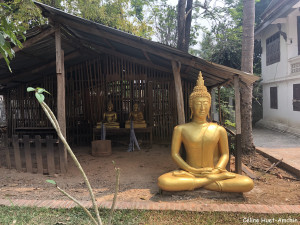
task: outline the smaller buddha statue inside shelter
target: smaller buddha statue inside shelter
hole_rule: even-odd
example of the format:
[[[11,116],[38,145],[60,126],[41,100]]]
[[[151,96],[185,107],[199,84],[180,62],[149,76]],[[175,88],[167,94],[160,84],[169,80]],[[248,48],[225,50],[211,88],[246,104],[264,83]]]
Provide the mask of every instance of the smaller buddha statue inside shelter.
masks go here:
[[[103,122],[102,120],[103,124],[107,127],[105,128],[120,128],[120,125],[118,121],[117,123],[117,113],[113,111],[113,105],[111,101],[110,100],[107,106],[108,111],[106,111],[103,115]]]
[[[136,102],[133,106],[133,110],[134,111],[130,112],[129,117],[125,124],[125,128],[130,128],[131,121],[133,121],[133,127],[136,128],[145,128],[147,127],[146,120],[145,122],[143,114],[140,110],[139,112],[139,106]]]
[[[176,126],[173,132],[171,150],[172,158],[181,169],[162,174],[158,179],[158,185],[162,190],[169,191],[180,191],[193,190],[199,188],[203,188],[209,190],[223,192],[247,192],[253,189],[254,183],[249,177],[229,172],[225,168],[229,159],[229,152],[227,132],[223,127],[215,123],[207,122],[207,117],[209,113],[211,104],[211,97],[204,85],[204,80],[200,71],[197,83],[189,98],[189,105],[191,109],[192,117],[192,122]],[[181,157],[180,152],[181,144],[184,145],[186,152],[186,161]]]

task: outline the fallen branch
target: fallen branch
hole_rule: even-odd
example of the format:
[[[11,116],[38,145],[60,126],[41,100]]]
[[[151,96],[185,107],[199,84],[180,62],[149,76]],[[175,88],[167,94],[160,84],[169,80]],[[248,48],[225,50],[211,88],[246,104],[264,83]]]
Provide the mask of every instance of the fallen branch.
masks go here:
[[[257,179],[257,177],[251,169],[244,164],[242,162],[242,171],[248,175],[251,179]]]
[[[259,179],[267,173],[273,169],[280,163],[283,161],[283,158],[277,162],[272,164],[267,170],[262,173],[264,174],[262,174],[256,178]]]
[[[272,164],[265,172],[266,173],[273,169],[274,168],[280,163],[283,161],[283,158],[277,162]]]

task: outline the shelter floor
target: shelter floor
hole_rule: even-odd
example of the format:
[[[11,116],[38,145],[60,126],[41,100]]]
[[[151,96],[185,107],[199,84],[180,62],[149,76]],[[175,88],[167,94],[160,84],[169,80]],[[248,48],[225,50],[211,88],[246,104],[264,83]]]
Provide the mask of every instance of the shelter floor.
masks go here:
[[[283,178],[276,175],[266,174],[259,180],[255,180],[255,186],[253,190],[242,195],[240,194],[218,193],[201,190],[181,192],[165,192],[161,195],[157,186],[157,178],[162,174],[169,171],[177,169],[170,156],[170,146],[164,145],[153,145],[153,149],[143,149],[140,151],[126,152],[127,147],[114,147],[112,156],[105,157],[94,157],[89,154],[90,147],[85,147],[75,148],[74,151],[86,172],[98,201],[105,200],[112,200],[114,191],[115,181],[115,170],[112,161],[115,161],[117,167],[121,168],[120,188],[118,199],[124,201],[141,201],[184,202],[213,203],[217,202],[238,203],[267,204],[300,204],[300,192],[299,194],[300,181],[293,180],[293,176],[278,168],[272,171],[292,179]],[[12,200],[15,199],[67,199],[54,186],[46,182],[47,179],[52,179],[56,181],[58,185],[80,200],[89,200],[89,195],[79,171],[69,159],[69,169],[67,174],[57,175],[53,176],[37,174],[23,173],[3,168],[0,168],[0,199],[8,198]],[[251,164],[255,167],[262,169],[268,168],[271,164],[268,160],[257,154],[251,158]],[[256,175],[260,175],[261,171],[254,171]],[[247,163],[248,159],[243,162]]]

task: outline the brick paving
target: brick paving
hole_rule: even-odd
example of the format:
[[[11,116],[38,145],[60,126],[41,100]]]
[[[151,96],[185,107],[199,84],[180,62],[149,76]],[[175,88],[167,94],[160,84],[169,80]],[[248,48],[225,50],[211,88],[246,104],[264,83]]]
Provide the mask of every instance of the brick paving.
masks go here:
[[[127,202],[118,201],[116,205],[116,209],[130,209],[153,210],[167,210],[190,211],[205,212],[209,211],[228,212],[236,212],[259,213],[271,213],[275,214],[288,213],[300,213],[300,205],[271,205],[249,204],[206,204],[186,202],[177,203],[179,202],[172,203],[168,202],[153,202],[149,201]],[[45,207],[48,208],[72,208],[78,206],[74,202],[67,200],[32,200],[16,199],[10,200],[4,199],[0,199],[0,205],[11,206]],[[112,203],[111,201],[98,202],[98,205],[101,208],[110,208]],[[81,201],[82,204],[89,208],[92,207],[92,203],[89,201]]]

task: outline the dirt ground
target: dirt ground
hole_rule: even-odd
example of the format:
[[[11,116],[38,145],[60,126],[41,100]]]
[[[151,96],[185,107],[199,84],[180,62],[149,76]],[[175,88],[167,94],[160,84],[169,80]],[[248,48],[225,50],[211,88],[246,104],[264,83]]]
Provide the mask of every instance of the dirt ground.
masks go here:
[[[143,149],[140,151],[126,152],[127,147],[117,147],[113,148],[113,155],[106,157],[94,157],[89,154],[89,147],[85,147],[75,148],[74,151],[87,174],[93,188],[97,201],[108,200],[112,200],[114,191],[115,179],[115,172],[112,161],[121,169],[120,188],[118,199],[125,201],[139,201],[174,202],[178,201],[183,202],[191,202],[211,203],[216,202],[239,203],[264,204],[300,204],[300,181],[294,180],[295,178],[290,174],[278,168],[271,170],[272,174],[268,173],[262,176],[260,180],[255,180],[255,186],[253,190],[247,193],[241,194],[218,193],[200,189],[195,191],[177,192],[164,192],[161,195],[157,186],[157,178],[162,174],[169,171],[177,169],[176,164],[171,159],[169,146],[154,145],[151,149]],[[59,186],[78,198],[80,200],[88,200],[89,196],[83,180],[74,164],[69,159],[69,168],[67,174],[51,176],[47,175],[24,173],[6,169],[0,167],[0,198],[12,199],[67,199],[54,186],[46,182],[47,179],[52,179],[56,181]],[[244,159],[244,163],[248,165],[258,177],[263,174],[261,173],[273,164],[261,155],[257,154],[251,158]]]

